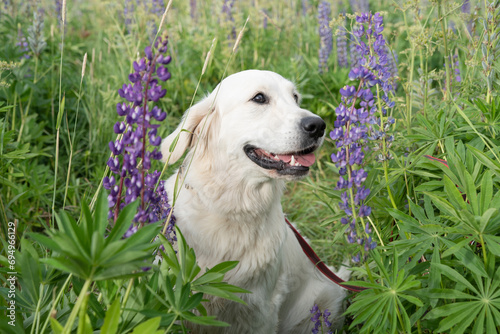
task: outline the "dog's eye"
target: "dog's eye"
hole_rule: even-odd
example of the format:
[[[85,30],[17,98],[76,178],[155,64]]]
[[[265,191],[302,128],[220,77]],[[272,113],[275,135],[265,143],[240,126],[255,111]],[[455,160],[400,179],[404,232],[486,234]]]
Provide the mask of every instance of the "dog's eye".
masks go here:
[[[297,104],[299,103],[299,98],[297,94],[293,94],[294,99]]]
[[[268,102],[268,101],[267,97],[263,94],[261,93],[257,93],[252,99],[252,101],[257,103],[259,104],[263,104]]]

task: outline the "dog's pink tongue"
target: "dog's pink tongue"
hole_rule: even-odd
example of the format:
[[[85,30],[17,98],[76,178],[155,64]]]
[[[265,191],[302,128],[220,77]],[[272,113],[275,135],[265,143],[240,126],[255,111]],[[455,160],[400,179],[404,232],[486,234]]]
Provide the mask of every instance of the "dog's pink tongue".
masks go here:
[[[295,157],[295,161],[299,163],[301,165],[307,167],[309,167],[314,164],[315,160],[315,156],[313,152],[305,155],[296,155]],[[292,155],[278,155],[279,159],[285,162],[286,163],[290,163]]]

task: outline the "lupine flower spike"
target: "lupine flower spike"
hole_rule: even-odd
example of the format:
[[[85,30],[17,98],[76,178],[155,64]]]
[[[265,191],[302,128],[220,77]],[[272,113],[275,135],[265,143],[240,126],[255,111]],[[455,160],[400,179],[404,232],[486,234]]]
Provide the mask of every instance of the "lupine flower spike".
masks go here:
[[[337,59],[339,68],[348,68],[349,66],[348,60],[347,39],[347,32],[345,26],[340,26],[337,35],[336,44],[337,42]]]
[[[354,64],[349,74],[349,79],[358,82],[356,86],[347,85],[340,90],[341,98],[341,103],[336,109],[336,120],[334,124],[334,129],[330,134],[336,145],[338,150],[330,156],[339,169],[340,178],[335,188],[342,191],[339,207],[344,211],[346,216],[341,219],[341,224],[348,225],[347,232],[347,239],[349,243],[356,243],[361,246],[362,253],[377,247],[371,236],[372,230],[365,218],[371,214],[371,208],[364,203],[371,191],[363,185],[368,175],[364,167],[365,154],[368,149],[369,140],[375,140],[383,142],[383,149],[379,159],[384,161],[390,158],[387,154],[387,143],[391,142],[393,137],[386,134],[386,128],[393,123],[393,119],[385,116],[388,108],[392,108],[395,104],[390,100],[390,96],[393,91],[393,77],[388,67],[388,56],[384,38],[381,34],[383,30],[383,18],[378,13],[374,15],[366,13],[356,17],[356,21],[360,26],[352,33],[358,40],[357,51],[361,56],[358,66]],[[359,262],[362,255],[358,253],[352,258],[353,262]]]
[[[318,6],[318,12],[319,34],[320,38],[319,59],[319,72],[322,73],[328,71],[327,63],[333,48],[333,39],[332,30],[329,25],[331,18],[330,19],[331,9],[330,5],[327,1],[322,1]]]
[[[112,154],[107,163],[114,176],[104,178],[104,188],[111,191],[108,198],[110,208],[109,217],[116,220],[119,212],[124,206],[138,199],[141,203],[133,221],[141,225],[165,219],[170,209],[162,180],[156,192],[160,171],[150,171],[153,160],[160,160],[162,155],[158,148],[161,143],[161,138],[157,133],[158,124],[152,122],[162,122],[166,117],[166,113],[155,105],[167,92],[158,82],[166,81],[171,77],[166,65],[171,62],[171,57],[166,55],[167,47],[167,39],[159,37],[154,49],[149,46],[145,48],[145,57],[133,63],[134,72],[129,75],[130,84],[124,84],[122,88],[118,90],[119,95],[128,102],[117,103],[117,114],[125,119],[114,124],[114,132],[123,136],[108,144]],[[132,225],[129,230],[129,235],[138,229],[138,225]],[[169,224],[174,224],[174,220],[170,220]],[[148,151],[148,146],[154,148]],[[166,230],[172,231],[171,227]]]
[[[314,304],[314,305],[310,311],[311,315],[313,316],[309,319],[314,323],[314,326],[312,330],[312,334],[317,334],[321,332],[322,333],[328,334],[332,334],[331,326],[332,326],[331,322],[329,321],[329,317],[331,314],[328,309],[325,309],[324,313],[322,313],[317,304]]]

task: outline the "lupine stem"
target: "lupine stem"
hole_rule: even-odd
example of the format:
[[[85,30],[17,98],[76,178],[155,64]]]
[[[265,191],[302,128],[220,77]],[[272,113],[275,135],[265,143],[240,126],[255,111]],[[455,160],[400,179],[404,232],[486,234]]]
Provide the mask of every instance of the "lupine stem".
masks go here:
[[[64,327],[62,334],[69,334],[71,331],[73,324],[80,309],[83,306],[84,302],[85,296],[87,293],[93,280],[92,275],[88,278],[87,278],[78,297],[77,301],[73,307],[72,311]]]

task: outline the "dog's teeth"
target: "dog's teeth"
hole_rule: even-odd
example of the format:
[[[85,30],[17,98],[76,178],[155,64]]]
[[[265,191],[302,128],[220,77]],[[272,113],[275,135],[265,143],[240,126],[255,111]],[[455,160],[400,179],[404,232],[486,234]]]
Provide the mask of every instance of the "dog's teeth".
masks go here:
[[[295,166],[296,164],[294,155],[292,155],[290,163],[290,165]]]
[[[278,161],[280,160],[277,154],[276,156],[275,154],[274,158],[277,162]]]

